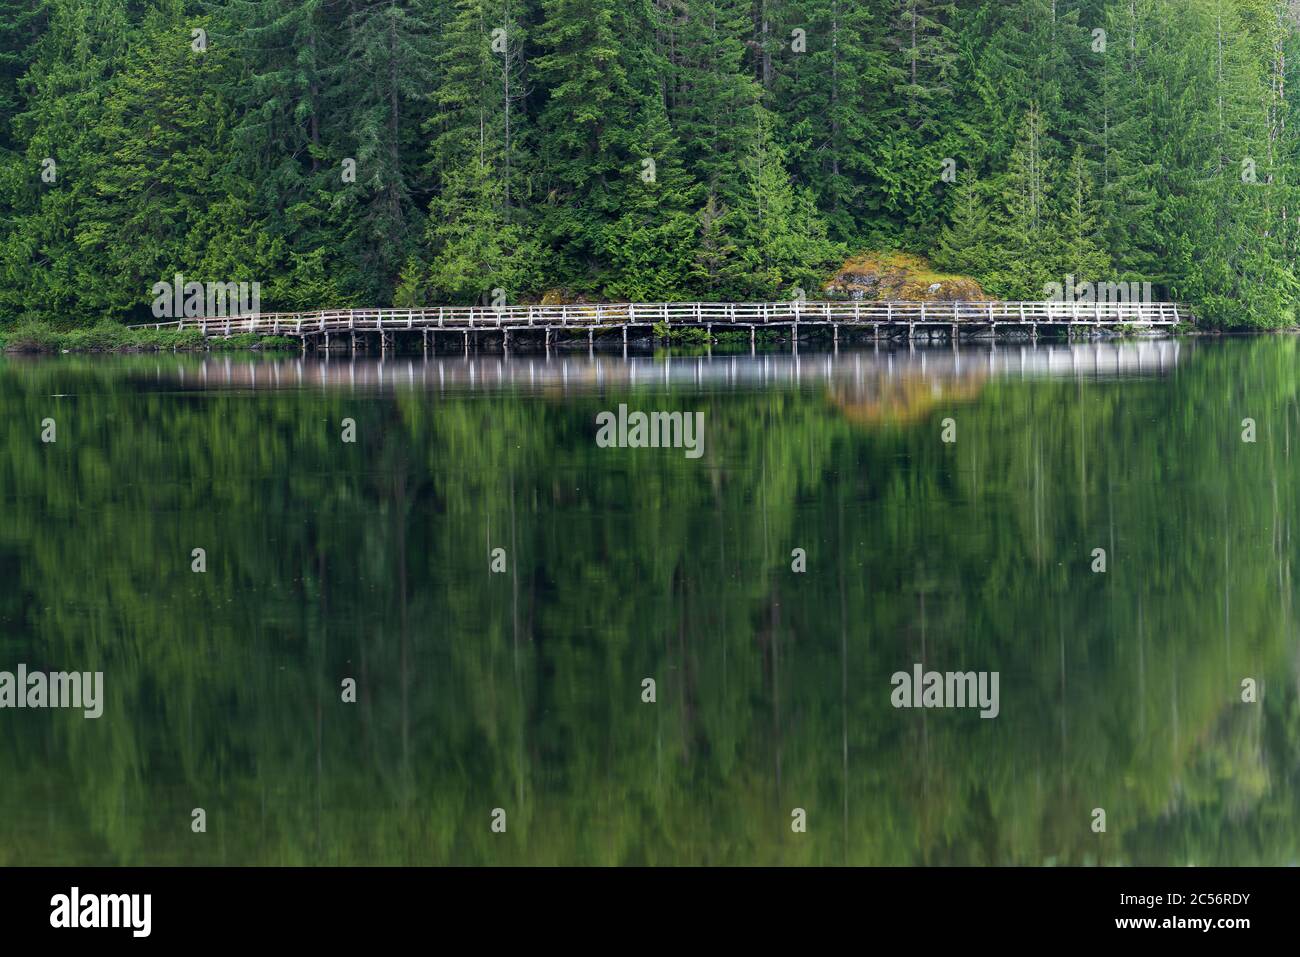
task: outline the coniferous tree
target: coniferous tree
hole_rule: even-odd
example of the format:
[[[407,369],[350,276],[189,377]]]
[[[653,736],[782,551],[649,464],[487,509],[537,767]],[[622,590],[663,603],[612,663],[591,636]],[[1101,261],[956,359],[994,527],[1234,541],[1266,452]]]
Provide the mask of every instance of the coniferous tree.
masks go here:
[[[1009,159],[1009,166],[998,182],[999,211],[995,229],[997,256],[994,290],[1008,298],[1037,299],[1042,297],[1044,288],[1051,279],[1050,255],[1054,242],[1051,223],[1049,189],[1055,171],[1047,152],[1047,137],[1040,112],[1034,104],[1025,114],[1016,143]]]
[[[427,282],[418,282],[408,275],[403,304],[423,304],[431,302],[474,303],[497,300],[492,291],[500,289],[504,302],[517,302],[521,291],[531,286],[535,272],[539,270],[538,252],[523,226],[506,218],[504,201],[505,179],[486,163],[473,158],[444,177],[442,189],[431,205],[428,237],[432,255]]]
[[[433,19],[425,0],[362,0],[343,20],[340,59],[326,74],[330,84],[327,104],[333,116],[331,135],[356,154],[344,156],[355,161],[355,181],[345,185],[331,198],[335,208],[344,216],[342,242],[358,266],[361,289],[374,301],[388,301],[400,270],[423,234],[420,142],[416,134],[423,122],[433,74]]]
[[[1097,207],[1092,180],[1088,172],[1082,149],[1077,147],[1073,156],[1064,181],[1064,188],[1059,199],[1059,216],[1057,228],[1059,254],[1056,267],[1059,276],[1073,276],[1076,283],[1100,281],[1106,278],[1110,265],[1109,258],[1101,247],[1097,217]]]
[[[980,183],[968,176],[956,188],[951,220],[941,232],[934,256],[936,264],[947,270],[982,278],[989,272],[991,264],[989,246],[992,235],[990,219]]]
[[[232,229],[243,233],[253,207],[252,190],[228,178],[223,166],[230,151],[231,106],[221,94],[231,62],[229,51],[216,43],[203,48],[191,31],[209,29],[210,22],[154,12],[139,27],[138,39],[102,108],[98,148],[83,167],[94,191],[82,208],[83,219],[74,235],[80,268],[87,271],[83,299],[113,316],[138,318],[153,298],[152,285],[181,273],[193,281],[259,281],[265,271],[252,262],[222,264],[232,270],[206,274],[206,258],[216,255]],[[256,250],[258,241],[244,233],[241,238]]]
[[[901,55],[903,72],[895,88],[905,104],[904,113],[908,125],[914,130],[927,130],[939,124],[938,113],[930,106],[938,99],[952,95],[956,56],[952,31],[952,20],[956,15],[956,4],[950,0],[899,0],[895,22],[895,46]]]
[[[887,12],[877,3],[836,0],[794,0],[782,7],[783,25],[789,35],[775,65],[772,101],[784,124],[783,139],[788,162],[797,183],[811,189],[833,235],[842,240],[857,240],[871,232],[878,200],[873,191],[874,174],[881,161],[876,148],[896,111],[890,102],[888,88],[903,72],[878,37],[888,22]]]
[[[11,120],[19,111],[21,100],[18,89],[19,80],[31,65],[36,45],[45,28],[48,14],[43,0],[0,0],[0,153],[14,148],[16,144],[12,137]]]
[[[741,189],[740,161],[753,150],[760,137],[763,91],[758,81],[746,71],[744,63],[748,5],[741,0],[684,0],[680,15],[664,24],[665,89],[668,118],[692,176],[717,203],[733,203]]]
[[[237,116],[231,133],[236,167],[252,193],[245,214],[258,224],[259,232],[231,243],[229,253],[209,258],[215,270],[221,258],[231,263],[222,276],[239,266],[239,242],[247,251],[262,245],[269,254],[255,257],[264,263],[264,302],[280,308],[304,307],[323,299],[343,305],[355,304],[364,286],[350,252],[338,241],[348,219],[334,202],[344,184],[343,162],[355,152],[335,135],[326,110],[328,74],[343,39],[332,29],[330,0],[229,0],[217,8],[211,43],[237,59],[244,71],[238,82],[230,84],[229,96]]]
[[[767,120],[762,126],[763,140],[745,165],[746,189],[736,210],[741,222],[740,241],[741,256],[732,282],[747,292],[740,298],[758,298],[783,295],[798,287],[812,298],[826,272],[843,253],[843,248],[830,240],[810,189],[794,187],[786,173],[784,154],[771,129],[773,121]]]
[[[535,34],[541,53],[533,62],[533,71],[546,92],[539,119],[538,157],[545,200],[539,212],[539,236],[559,253],[563,267],[555,285],[571,284],[584,289],[597,289],[609,271],[604,259],[605,229],[616,210],[614,180],[631,175],[631,141],[638,111],[650,94],[649,77],[639,72],[625,47],[636,35],[624,28],[631,13],[643,9],[639,3],[626,8],[612,0],[542,0],[543,19]]]
[[[954,88],[957,78],[958,7],[949,0],[898,0],[889,37],[894,59],[892,96],[900,115],[883,138],[877,168],[880,177],[879,202],[891,220],[900,225],[904,245],[925,245],[932,242],[944,201],[944,171],[971,161],[956,130]]]
[[[611,177],[609,189],[612,210],[618,211],[605,226],[600,241],[610,272],[605,289],[616,300],[647,301],[690,299],[690,280],[694,269],[699,189],[680,161],[662,104],[651,96],[644,103],[645,114],[629,141],[632,162],[617,176]]]
[[[9,229],[0,240],[0,307],[9,319],[37,312],[56,317],[74,316],[81,305],[102,295],[95,266],[83,262],[75,236],[80,224],[89,224],[85,206],[94,200],[92,167],[103,154],[100,128],[104,95],[124,66],[135,23],[126,0],[108,0],[101,4],[62,3],[50,7],[47,27],[33,49],[30,67],[19,85],[27,91],[22,110],[11,121],[12,134],[20,145],[21,159],[7,169],[1,198]],[[112,295],[131,295],[124,290]]]
[[[430,157],[438,189],[430,204],[426,238],[430,261],[428,277],[421,276],[418,256],[408,268],[402,281],[402,299],[413,304],[432,301],[479,302],[493,290],[502,290],[507,302],[516,302],[541,264],[525,213],[520,207],[528,170],[522,105],[527,93],[524,66],[525,32],[515,15],[516,0],[458,0],[437,59],[439,78],[433,97],[438,110],[425,124],[431,135]]]
[[[740,218],[731,210],[724,206],[715,195],[710,194],[698,214],[699,222],[694,267],[691,273],[695,287],[702,289],[709,298],[725,299],[731,297],[732,291],[744,278],[736,274],[741,252],[733,236]]]

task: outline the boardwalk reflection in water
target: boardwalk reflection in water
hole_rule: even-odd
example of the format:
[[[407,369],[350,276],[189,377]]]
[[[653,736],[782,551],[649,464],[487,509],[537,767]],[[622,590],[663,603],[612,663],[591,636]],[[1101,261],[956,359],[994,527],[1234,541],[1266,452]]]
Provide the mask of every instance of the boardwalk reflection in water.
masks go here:
[[[1138,340],[1065,345],[1033,345],[843,349],[833,353],[793,354],[789,353],[629,356],[594,353],[546,355],[483,355],[419,358],[263,359],[219,357],[157,365],[158,376],[171,375],[186,386],[251,388],[336,387],[384,390],[413,388],[438,391],[531,390],[580,394],[615,387],[669,387],[741,389],[862,383],[870,379],[922,377],[938,381],[1000,377],[1108,377],[1170,374],[1191,347],[1178,340]]]

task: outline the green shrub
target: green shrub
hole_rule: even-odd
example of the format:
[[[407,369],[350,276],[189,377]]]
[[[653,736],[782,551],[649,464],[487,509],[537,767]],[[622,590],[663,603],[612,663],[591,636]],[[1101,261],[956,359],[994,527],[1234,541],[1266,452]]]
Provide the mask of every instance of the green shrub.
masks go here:
[[[44,352],[57,351],[61,334],[46,321],[25,319],[0,332],[0,347],[6,352],[20,353],[29,352]]]

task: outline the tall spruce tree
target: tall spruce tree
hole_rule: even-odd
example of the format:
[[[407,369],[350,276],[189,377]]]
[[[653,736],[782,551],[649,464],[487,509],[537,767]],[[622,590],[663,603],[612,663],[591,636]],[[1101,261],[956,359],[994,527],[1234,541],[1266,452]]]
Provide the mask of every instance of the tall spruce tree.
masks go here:
[[[404,275],[402,296],[413,303],[429,301],[474,302],[500,289],[507,301],[518,301],[541,264],[524,203],[529,165],[523,104],[527,96],[525,64],[526,33],[516,14],[520,0],[457,0],[437,57],[438,77],[433,96],[436,111],[424,125],[431,136],[430,158],[437,191],[430,204],[426,241],[431,259],[428,277],[419,276],[418,259]]]
[[[947,0],[898,0],[888,35],[894,68],[889,75],[893,79],[892,100],[898,111],[898,117],[882,138],[877,166],[879,204],[899,233],[899,244],[921,247],[933,242],[946,200],[944,174],[955,162],[958,167],[971,162],[957,129],[954,90],[958,78],[957,53],[959,12],[956,4]]]
[[[340,59],[326,73],[330,85],[326,102],[334,121],[331,134],[355,163],[355,179],[333,195],[334,206],[345,217],[339,238],[350,257],[359,264],[360,289],[374,301],[389,301],[402,266],[417,247],[425,226],[422,211],[427,191],[421,177],[423,148],[419,133],[426,117],[434,72],[433,11],[427,0],[358,0],[343,21]]]
[[[420,305],[432,302],[463,303],[518,303],[521,293],[545,278],[540,272],[539,253],[523,225],[508,218],[505,197],[506,178],[487,163],[471,157],[463,166],[451,170],[443,177],[442,188],[430,207],[428,238],[432,259],[426,278],[418,274],[423,267],[415,263],[404,277],[402,305]]]
[[[945,269],[982,279],[991,271],[990,248],[993,234],[991,222],[981,184],[972,176],[968,176],[956,187],[951,220],[942,229],[934,254],[935,263]]]
[[[745,164],[746,190],[736,208],[741,225],[739,233],[740,256],[732,271],[731,288],[738,290],[742,299],[784,297],[801,288],[809,298],[815,298],[821,282],[836,260],[842,257],[844,249],[828,237],[825,223],[817,209],[811,190],[794,186],[786,172],[783,150],[773,133],[774,120],[766,119],[762,127],[763,137],[758,148]]]
[[[1100,239],[1095,188],[1087,167],[1082,146],[1078,146],[1074,152],[1058,198],[1057,242],[1059,251],[1055,266],[1058,275],[1074,277],[1076,283],[1100,281],[1107,278],[1110,267],[1109,257],[1102,248]]]
[[[1032,104],[1025,114],[1005,172],[998,182],[998,215],[995,226],[997,266],[994,276],[994,291],[1009,298],[1036,299],[1043,297],[1046,285],[1052,281],[1054,234],[1049,190],[1053,181],[1054,165],[1050,158],[1047,132],[1036,104]]]
[[[837,0],[793,0],[782,7],[782,27],[788,35],[774,65],[772,104],[782,121],[784,147],[795,182],[810,188],[836,239],[859,240],[871,233],[879,200],[874,191],[875,172],[881,161],[877,147],[890,123],[899,113],[889,98],[889,84],[900,81],[904,72],[878,38],[888,24],[887,11],[878,3]]]

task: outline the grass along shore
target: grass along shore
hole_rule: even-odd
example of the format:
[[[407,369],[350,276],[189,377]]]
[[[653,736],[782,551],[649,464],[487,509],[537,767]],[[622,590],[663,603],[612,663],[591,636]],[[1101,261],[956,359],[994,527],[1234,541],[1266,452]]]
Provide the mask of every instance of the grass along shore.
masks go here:
[[[229,338],[207,339],[197,330],[154,329],[146,328],[132,329],[111,320],[84,327],[62,330],[47,322],[29,319],[0,330],[0,353],[121,352],[260,350],[296,350],[300,346],[289,337],[252,334],[235,335]]]

